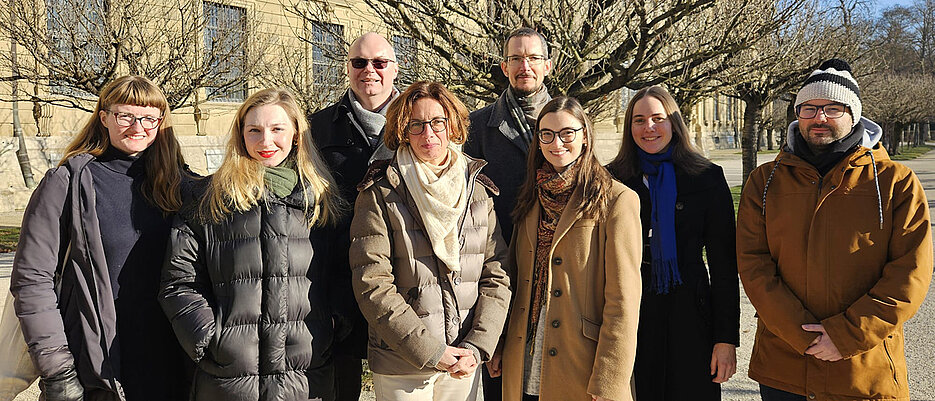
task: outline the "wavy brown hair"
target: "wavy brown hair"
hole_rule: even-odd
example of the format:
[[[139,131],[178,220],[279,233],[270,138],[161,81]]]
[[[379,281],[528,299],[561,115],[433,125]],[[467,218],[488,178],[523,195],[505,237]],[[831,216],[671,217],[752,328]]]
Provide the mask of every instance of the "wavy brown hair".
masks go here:
[[[295,146],[286,158],[295,162],[295,168],[305,195],[305,210],[309,228],[335,222],[343,210],[344,204],[340,198],[332,175],[313,142],[309,126],[292,93],[282,88],[270,88],[254,93],[239,108],[233,121],[223,163],[212,176],[208,192],[201,200],[200,214],[203,221],[216,223],[225,219],[234,212],[245,212],[257,206],[265,194],[264,166],[251,157],[244,142],[244,122],[248,112],[257,107],[274,104],[283,108],[295,128]],[[309,195],[309,189],[315,192]]]
[[[390,150],[396,150],[401,144],[408,143],[408,127],[412,114],[412,108],[417,101],[424,98],[434,99],[443,107],[447,119],[448,141],[460,145],[467,141],[469,123],[468,112],[463,103],[443,85],[437,82],[421,81],[412,84],[396,99],[390,104],[387,111],[384,143]]]
[[[145,166],[146,177],[141,187],[141,192],[146,200],[160,209],[166,214],[178,211],[182,205],[179,187],[185,164],[171,121],[171,115],[165,95],[155,84],[145,77],[128,75],[116,79],[104,87],[100,94],[93,113],[86,124],[66,148],[62,159],[58,165],[63,165],[68,159],[79,154],[86,153],[96,157],[105,152],[111,145],[108,131],[101,121],[101,113],[118,104],[158,108],[162,115],[162,119],[153,143],[141,153]]]
[[[579,165],[575,185],[583,187],[583,196],[582,203],[573,207],[584,215],[603,221],[606,215],[609,201],[608,196],[612,182],[612,177],[605,168],[601,165],[593,151],[594,147],[593,125],[580,103],[573,97],[562,96],[553,99],[544,106],[536,121],[536,131],[538,132],[542,118],[549,113],[565,112],[575,117],[585,128],[583,132],[584,138],[582,149],[577,161]],[[536,177],[536,170],[547,162],[541,150],[539,139],[533,139],[527,158],[526,177],[518,193],[516,206],[511,214],[515,223],[525,217],[533,208],[538,201]]]
[[[633,112],[636,102],[647,96],[655,98],[661,102],[671,126],[672,134],[669,146],[673,146],[672,159],[673,164],[690,175],[696,175],[700,173],[712,163],[699,153],[693,144],[689,135],[689,130],[682,117],[677,103],[667,90],[660,86],[650,86],[639,90],[629,101],[625,114],[624,133],[617,156],[606,166],[619,180],[624,181],[633,177],[642,175],[637,151],[638,147],[633,139],[632,126]]]

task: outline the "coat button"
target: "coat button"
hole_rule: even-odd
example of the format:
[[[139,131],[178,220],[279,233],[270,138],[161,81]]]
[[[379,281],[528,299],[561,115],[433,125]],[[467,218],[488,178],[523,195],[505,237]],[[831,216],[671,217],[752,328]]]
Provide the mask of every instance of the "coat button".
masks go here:
[[[553,357],[557,355],[557,349],[555,348],[550,348],[548,352],[550,356],[554,356]]]
[[[813,400],[816,399],[816,395],[813,393],[809,393],[808,396],[808,398]]]
[[[452,323],[456,325],[458,325],[460,324],[460,320],[459,317],[456,316],[452,318]]]
[[[553,320],[551,323],[552,327],[556,328],[560,327],[560,321],[558,320]]]
[[[353,140],[351,139],[347,139],[347,145],[353,145]]]
[[[684,204],[681,202],[677,202],[675,205],[675,209],[678,210],[683,210],[684,208]]]
[[[555,289],[553,292],[553,296],[556,297],[560,297],[562,295],[562,291],[559,289]]]
[[[459,277],[455,277],[454,280],[453,279],[455,285],[460,285],[462,281],[462,279],[459,275]]]
[[[557,265],[561,265],[562,263],[563,262],[561,257],[555,257],[553,260],[553,264]]]

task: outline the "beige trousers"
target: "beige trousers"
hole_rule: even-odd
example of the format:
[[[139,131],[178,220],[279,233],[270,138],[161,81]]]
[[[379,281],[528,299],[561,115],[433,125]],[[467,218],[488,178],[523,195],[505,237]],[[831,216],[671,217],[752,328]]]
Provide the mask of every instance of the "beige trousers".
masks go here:
[[[375,396],[377,401],[475,401],[477,396],[480,374],[476,371],[472,376],[461,379],[456,379],[450,376],[445,372],[439,372],[411,375],[391,375],[373,374],[373,380]],[[484,368],[480,364],[477,369]]]

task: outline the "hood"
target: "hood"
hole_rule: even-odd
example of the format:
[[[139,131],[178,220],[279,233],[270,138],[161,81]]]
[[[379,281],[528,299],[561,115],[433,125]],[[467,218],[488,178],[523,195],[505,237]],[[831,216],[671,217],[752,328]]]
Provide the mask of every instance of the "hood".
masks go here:
[[[883,130],[878,124],[865,117],[861,117],[854,129],[861,129],[857,127],[863,127],[863,137],[860,145],[872,149],[880,141],[883,135]],[[794,142],[795,135],[798,135],[798,121],[796,120],[791,123],[788,128],[785,148],[787,152],[794,153]]]

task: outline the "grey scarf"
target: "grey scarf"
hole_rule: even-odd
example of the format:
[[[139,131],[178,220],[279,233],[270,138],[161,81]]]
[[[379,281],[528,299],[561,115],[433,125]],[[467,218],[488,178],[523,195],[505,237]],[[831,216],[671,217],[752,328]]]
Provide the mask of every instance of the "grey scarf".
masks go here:
[[[348,90],[348,94],[350,101],[352,112],[349,114],[351,119],[365,136],[371,148],[374,152],[370,159],[371,164],[375,160],[391,159],[394,155],[394,152],[385,147],[382,141],[382,136],[386,122],[386,113],[388,108],[388,104],[394,99],[399,96],[399,91],[394,88],[391,97],[381,108],[376,111],[369,111],[362,106],[353,91]]]
[[[539,90],[524,97],[520,97],[516,95],[511,87],[507,89],[506,94],[507,100],[510,106],[510,114],[520,129],[520,133],[527,142],[531,142],[535,136],[534,130],[536,121],[540,112],[546,103],[550,101],[551,97],[543,85]]]

